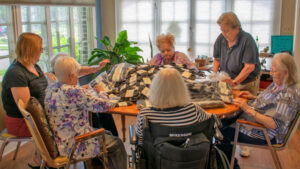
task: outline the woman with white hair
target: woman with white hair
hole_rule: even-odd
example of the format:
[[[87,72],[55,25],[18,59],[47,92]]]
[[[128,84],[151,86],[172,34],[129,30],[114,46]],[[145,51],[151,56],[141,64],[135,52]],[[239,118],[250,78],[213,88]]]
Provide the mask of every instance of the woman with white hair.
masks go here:
[[[300,96],[297,87],[298,80],[297,75],[298,75],[295,62],[292,56],[287,53],[279,53],[274,56],[270,73],[273,78],[273,83],[266,89],[257,96],[252,95],[249,91],[241,91],[238,96],[254,100],[248,104],[246,101],[240,98],[234,99],[234,104],[238,105],[244,112],[242,116],[246,115],[247,119],[261,124],[267,128],[268,135],[272,144],[279,144],[283,143],[285,135],[286,135],[292,121],[295,117],[300,108]],[[267,143],[261,131],[253,128],[245,128],[242,126],[239,132],[239,142],[242,142],[262,145]],[[231,159],[232,146],[230,143],[234,137],[235,129],[229,126],[222,129],[222,132],[225,138],[223,143],[220,147],[226,154],[227,152],[228,159]],[[236,120],[232,120],[233,123]]]
[[[192,124],[203,121],[209,118],[211,114],[207,114],[200,106],[190,102],[190,96],[186,85],[182,77],[178,71],[172,68],[168,68],[161,70],[157,73],[152,81],[150,88],[150,94],[149,99],[152,107],[142,109],[139,113],[137,118],[136,131],[140,144],[144,138],[142,133],[143,129],[143,117],[146,116],[149,121],[153,123],[157,123],[168,126],[183,126]]]
[[[79,76],[82,76],[90,74],[99,72],[100,70],[106,66],[106,64],[110,62],[108,59],[105,59],[100,62],[99,62],[98,66],[82,66],[80,67]],[[47,80],[49,85],[56,82],[57,80],[56,76],[55,75],[54,68],[56,60],[61,57],[67,57],[71,56],[67,53],[56,53],[51,59],[51,67],[52,71],[48,73],[46,73]]]
[[[60,155],[67,156],[71,149],[74,142],[74,137],[87,132],[93,131],[93,128],[89,125],[88,112],[106,112],[109,108],[109,101],[106,93],[102,90],[100,86],[96,84],[95,89],[98,93],[98,97],[92,96],[83,88],[78,86],[78,79],[80,68],[80,66],[74,58],[70,57],[60,57],[55,64],[54,69],[58,82],[49,86],[48,86],[45,99],[46,114],[51,128],[53,130],[54,136]],[[106,134],[106,144],[108,151],[109,168],[122,169],[126,169],[127,155],[122,141],[117,137]],[[82,144],[80,144],[75,152],[75,159],[95,157],[100,155],[99,146],[100,146],[97,139],[89,140]]]

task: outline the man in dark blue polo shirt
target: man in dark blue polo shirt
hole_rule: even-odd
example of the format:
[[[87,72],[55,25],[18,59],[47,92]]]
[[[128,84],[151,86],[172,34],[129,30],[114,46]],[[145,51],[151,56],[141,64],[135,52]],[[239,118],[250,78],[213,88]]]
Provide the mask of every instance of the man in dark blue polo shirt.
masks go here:
[[[218,70],[227,72],[231,78],[228,82],[232,84],[235,89],[246,90],[250,92],[256,96],[259,89],[260,71],[260,65],[258,51],[255,41],[252,36],[248,33],[243,31],[239,20],[236,15],[232,12],[227,12],[222,14],[219,18],[217,22],[219,25],[222,32],[218,37],[214,45],[214,55],[213,72],[217,72]]]

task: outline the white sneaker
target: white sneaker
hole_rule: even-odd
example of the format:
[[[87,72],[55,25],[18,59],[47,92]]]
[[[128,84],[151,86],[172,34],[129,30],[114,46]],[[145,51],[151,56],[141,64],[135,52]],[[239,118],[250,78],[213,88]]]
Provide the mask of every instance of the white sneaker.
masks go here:
[[[240,146],[240,156],[243,157],[249,157],[250,156],[250,152],[249,147],[245,146]]]

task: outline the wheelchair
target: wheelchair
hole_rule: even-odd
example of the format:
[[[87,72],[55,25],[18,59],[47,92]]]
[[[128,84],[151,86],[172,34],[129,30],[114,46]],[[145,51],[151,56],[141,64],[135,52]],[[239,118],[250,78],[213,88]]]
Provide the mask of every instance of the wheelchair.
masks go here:
[[[130,144],[134,145],[130,148],[132,153],[129,157],[129,168],[136,169],[212,169],[229,168],[229,163],[226,156],[223,154],[221,158],[222,164],[225,160],[225,167],[217,165],[217,154],[221,152],[214,146],[222,139],[222,135],[218,129],[221,125],[218,117],[212,114],[212,117],[204,121],[186,126],[164,126],[156,123],[152,123],[144,116],[143,144],[139,144],[135,133],[135,129],[133,125],[129,126]]]

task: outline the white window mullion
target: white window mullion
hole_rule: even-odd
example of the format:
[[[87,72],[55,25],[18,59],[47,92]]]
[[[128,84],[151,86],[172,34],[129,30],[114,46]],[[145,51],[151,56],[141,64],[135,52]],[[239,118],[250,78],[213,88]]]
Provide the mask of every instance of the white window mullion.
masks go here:
[[[195,36],[195,25],[196,19],[195,15],[196,11],[195,6],[196,8],[196,4],[195,0],[190,0],[190,6],[189,4],[190,9],[190,13],[189,26],[189,47],[191,51],[190,52],[191,58],[189,58],[193,61],[195,59],[191,57],[195,57],[195,38],[198,38],[196,37]]]
[[[70,53],[72,57],[76,58],[75,43],[75,39],[74,26],[73,11],[73,7],[70,7],[69,10],[69,19],[70,35],[70,51],[71,49]]]
[[[21,12],[21,10],[20,5],[16,5],[12,6],[12,28],[14,29],[8,29],[9,34],[14,36],[11,38],[9,42],[10,56],[10,62],[11,62],[16,58],[15,53],[15,45],[17,41],[18,37],[22,32]]]
[[[46,17],[46,27],[47,33],[48,49],[48,56],[49,54],[48,58],[50,61],[50,59],[53,55],[52,37],[52,36],[51,22],[50,11],[49,7],[45,7]]]

